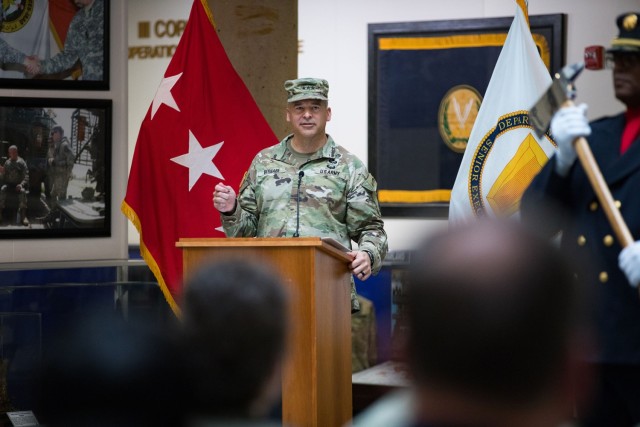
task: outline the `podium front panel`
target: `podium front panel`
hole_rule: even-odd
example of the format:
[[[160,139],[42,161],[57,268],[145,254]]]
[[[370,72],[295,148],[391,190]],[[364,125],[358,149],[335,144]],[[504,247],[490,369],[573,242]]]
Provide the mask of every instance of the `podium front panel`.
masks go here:
[[[191,272],[202,263],[231,258],[262,261],[270,265],[281,274],[290,298],[290,326],[286,360],[282,376],[283,400],[282,408],[284,424],[296,426],[341,426],[352,418],[351,374],[351,327],[349,270],[344,258],[337,257],[333,248],[325,248],[319,239],[293,239],[205,239],[178,243],[183,248],[184,276],[186,282]]]

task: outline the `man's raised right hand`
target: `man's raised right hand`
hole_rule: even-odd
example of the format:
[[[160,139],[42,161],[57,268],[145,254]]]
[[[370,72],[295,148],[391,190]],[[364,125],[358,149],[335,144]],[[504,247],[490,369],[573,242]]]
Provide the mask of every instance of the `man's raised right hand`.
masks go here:
[[[213,195],[213,205],[219,212],[224,213],[229,213],[235,211],[236,194],[232,187],[225,185],[222,183],[218,183],[215,187]]]

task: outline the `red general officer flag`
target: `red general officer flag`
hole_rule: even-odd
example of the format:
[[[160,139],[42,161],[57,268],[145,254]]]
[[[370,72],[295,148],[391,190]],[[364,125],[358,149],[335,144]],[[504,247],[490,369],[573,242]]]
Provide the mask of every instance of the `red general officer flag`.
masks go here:
[[[142,123],[136,145],[126,193],[121,209],[139,231],[141,254],[153,272],[174,312],[178,313],[182,279],[182,253],[175,245],[180,238],[197,237],[223,237],[219,216],[212,203],[212,193],[216,184],[222,181],[237,188],[252,159],[259,150],[277,143],[277,139],[262,115],[249,92],[231,64],[217,36],[206,0],[195,0],[186,27],[152,103]]]

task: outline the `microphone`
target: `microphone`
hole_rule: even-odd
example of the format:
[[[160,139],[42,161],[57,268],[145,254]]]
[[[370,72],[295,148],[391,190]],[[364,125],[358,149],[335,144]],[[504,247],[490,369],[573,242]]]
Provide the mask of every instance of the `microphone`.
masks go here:
[[[299,207],[300,203],[300,190],[302,178],[304,177],[304,171],[299,171],[298,178],[296,201],[297,205],[296,220],[296,230],[293,236],[294,237],[299,237],[299,223],[300,211]]]
[[[605,59],[605,50],[604,46],[593,45],[585,47],[584,56],[584,60],[585,68],[589,70],[600,70],[610,68],[607,63]]]

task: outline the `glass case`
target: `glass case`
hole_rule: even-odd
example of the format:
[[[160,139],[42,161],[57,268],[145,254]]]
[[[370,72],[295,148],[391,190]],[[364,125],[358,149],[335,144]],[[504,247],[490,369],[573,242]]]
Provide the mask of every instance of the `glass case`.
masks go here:
[[[111,313],[128,321],[135,320],[147,321],[161,327],[177,320],[146,265],[131,267],[123,274],[119,270],[123,267],[105,267],[34,270],[0,271],[0,427],[10,424],[5,412],[33,410],[36,403],[34,388],[39,365],[59,347],[64,333],[77,322],[82,322],[92,317],[97,312]]]
[[[23,403],[29,400],[29,389],[33,380],[33,367],[40,363],[42,355],[42,313],[18,312],[0,312],[0,412],[7,412],[16,410]]]

